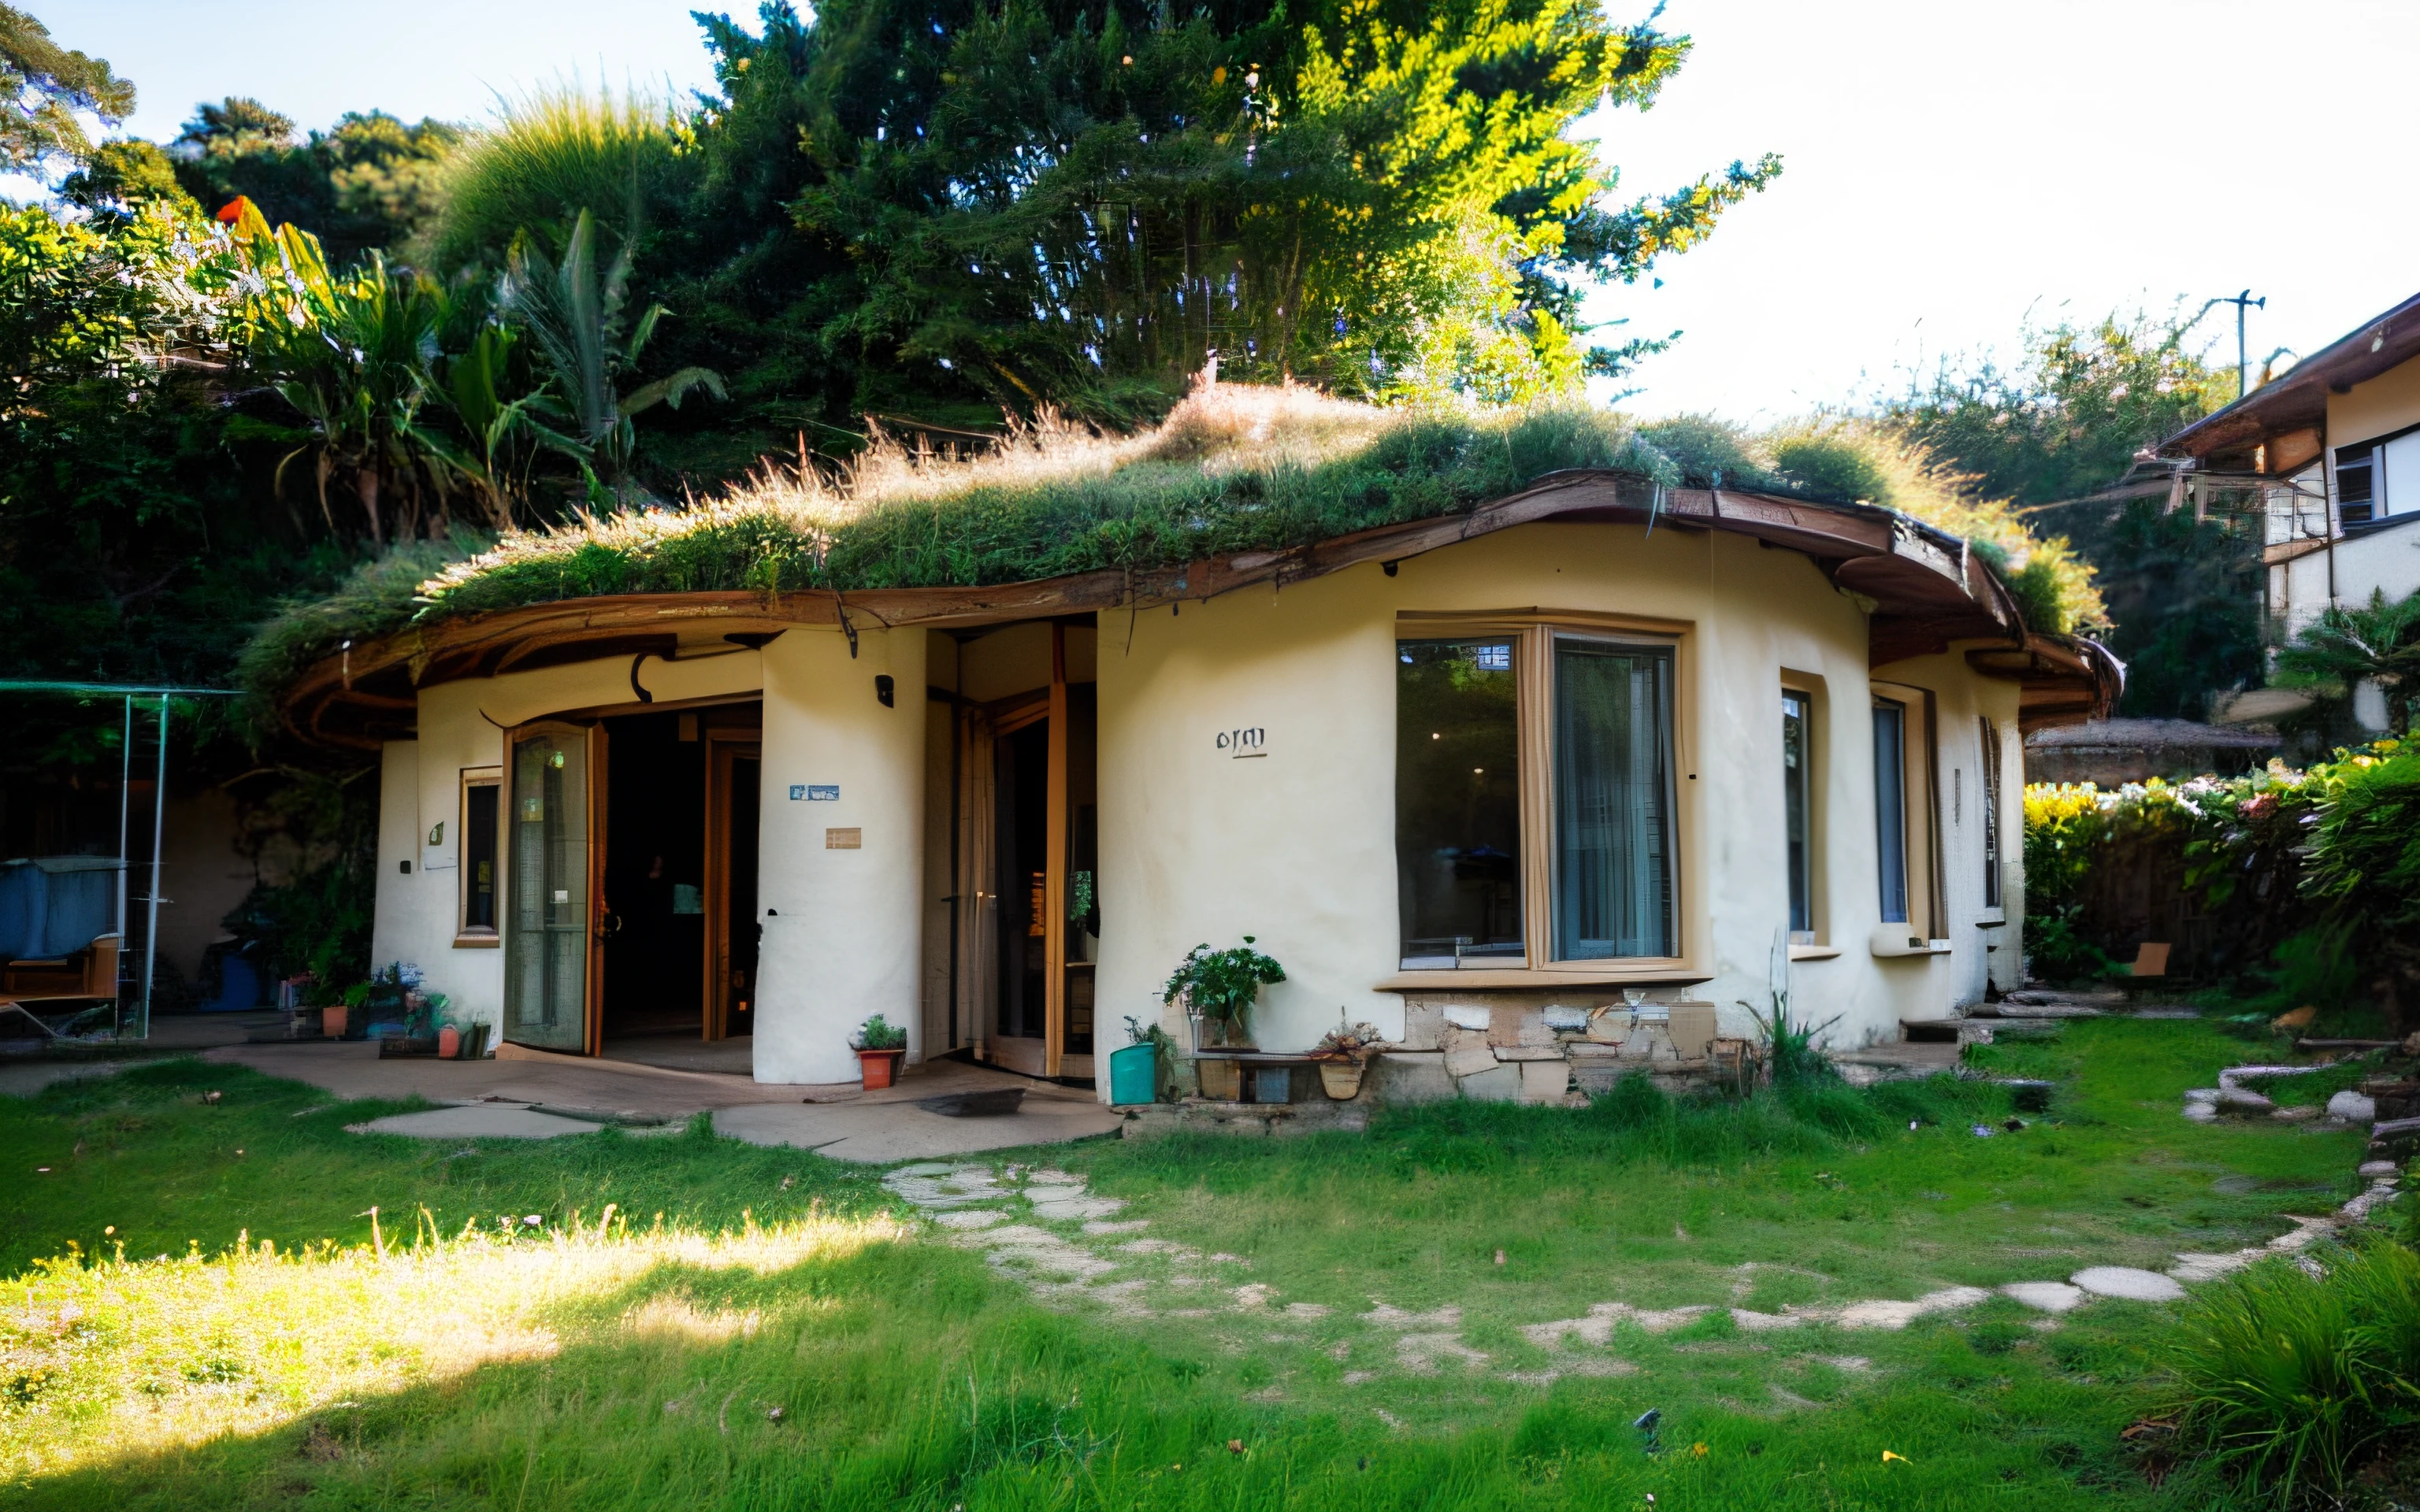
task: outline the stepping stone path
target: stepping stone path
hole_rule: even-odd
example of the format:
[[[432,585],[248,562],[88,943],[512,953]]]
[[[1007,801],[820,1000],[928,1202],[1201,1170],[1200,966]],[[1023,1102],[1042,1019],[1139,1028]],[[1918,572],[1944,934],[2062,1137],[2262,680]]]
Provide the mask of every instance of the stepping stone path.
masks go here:
[[[1999,1288],[2002,1293],[2024,1304],[2053,1315],[2064,1314],[2087,1301],[2086,1292],[2079,1286],[2059,1282],[2008,1283]]]
[[[2184,1288],[2172,1277],[2159,1273],[2126,1267],[2102,1266],[2087,1268],[2075,1273],[2071,1280],[2073,1287],[2095,1295],[2133,1301],[2161,1302],[2180,1300],[2185,1295]]]
[[[1023,1285],[1047,1305],[1094,1305],[1120,1319],[1235,1317],[1313,1325],[1333,1312],[1326,1304],[1284,1301],[1271,1286],[1244,1279],[1249,1261],[1146,1234],[1149,1220],[1115,1218],[1125,1202],[1091,1194],[1083,1178],[1054,1168],[929,1161],[891,1170],[883,1184],[955,1244],[981,1250],[991,1268]],[[2179,1254],[2164,1273],[2119,1266],[2086,1267],[2068,1279],[2009,1283],[1996,1292],[2044,1314],[2038,1328],[2055,1328],[2058,1318],[2099,1298],[2166,1303],[2185,1297],[2185,1284],[2213,1280],[2273,1255],[2291,1254],[2366,1216],[2396,1194],[2397,1165],[2377,1160],[2359,1168],[2367,1189],[2327,1217],[2292,1217],[2295,1228],[2262,1244],[2223,1254]],[[1686,1327],[1715,1310],[1705,1304],[1656,1310],[1608,1301],[1592,1304],[1582,1317],[1521,1325],[1526,1342],[1554,1357],[1546,1368],[1503,1372],[1506,1380],[1544,1385],[1564,1375],[1604,1376],[1630,1374],[1638,1366],[1608,1352],[1621,1326],[1658,1335]],[[1388,1340],[1394,1372],[1435,1377],[1448,1365],[1476,1372],[1495,1362],[1465,1338],[1460,1306],[1413,1313],[1373,1298],[1369,1310],[1338,1319]],[[1940,1288],[1909,1300],[1878,1299],[1783,1308],[1775,1314],[1730,1306],[1730,1320],[1743,1333],[1770,1333],[1821,1326],[1897,1331],[1926,1316],[1969,1310],[1994,1293],[1963,1286]],[[1353,1368],[1340,1378],[1348,1385],[1381,1380],[1385,1371]],[[1862,1357],[1809,1356],[1845,1369],[1869,1367]],[[1355,1344],[1349,1336],[1325,1347],[1336,1361],[1350,1359]],[[1271,1335],[1270,1342],[1303,1342],[1298,1335]],[[2238,1072],[2273,1073],[2275,1068],[2238,1068]],[[1732,1295],[1747,1295],[1745,1278]]]

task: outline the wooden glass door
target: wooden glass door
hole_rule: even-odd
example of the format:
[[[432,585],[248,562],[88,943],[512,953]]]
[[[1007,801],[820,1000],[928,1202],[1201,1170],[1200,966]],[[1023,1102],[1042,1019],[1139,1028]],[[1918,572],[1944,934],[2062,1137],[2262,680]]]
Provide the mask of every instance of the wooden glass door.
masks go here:
[[[761,747],[755,739],[729,740],[709,731],[705,906],[707,921],[705,1038],[712,1041],[752,1032],[761,925],[757,921],[758,834],[761,795]]]
[[[597,1011],[603,908],[599,873],[603,853],[604,731],[547,722],[514,730],[509,739],[510,813],[507,865],[504,1039],[514,1043],[577,1054],[597,1054],[600,1016]]]
[[[1083,1081],[1094,1075],[1094,966],[1101,919],[1097,892],[1096,703],[1094,685],[1067,682],[1064,625],[1052,624],[1047,687],[959,711],[959,858],[956,879],[956,1023],[970,1026],[977,1057],[1032,1075]]]

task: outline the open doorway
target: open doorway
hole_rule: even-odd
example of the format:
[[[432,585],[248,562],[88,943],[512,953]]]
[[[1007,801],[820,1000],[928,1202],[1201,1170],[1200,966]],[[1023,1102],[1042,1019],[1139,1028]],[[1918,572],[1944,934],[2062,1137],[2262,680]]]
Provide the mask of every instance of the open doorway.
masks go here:
[[[751,1030],[754,992],[760,704],[751,703],[607,717],[602,722],[606,752],[597,917],[597,1041],[605,1057],[745,1074],[752,1071]]]
[[[1012,629],[965,659],[996,685],[1036,677],[1043,686],[959,706],[961,836],[958,940],[966,961],[957,977],[957,1022],[971,1026],[975,1057],[1030,1075],[1087,1084],[1094,1075],[1094,970],[1102,918],[1097,892],[1097,703],[1094,682],[1068,676],[1068,625],[1054,623]]]

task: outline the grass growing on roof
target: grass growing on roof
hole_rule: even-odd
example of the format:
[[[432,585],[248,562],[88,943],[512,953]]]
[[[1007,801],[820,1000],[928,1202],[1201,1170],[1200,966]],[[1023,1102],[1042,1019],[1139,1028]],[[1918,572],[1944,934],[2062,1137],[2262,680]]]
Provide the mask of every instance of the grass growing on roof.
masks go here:
[[[244,686],[271,694],[342,643],[453,616],[606,594],[866,589],[1009,583],[1100,570],[1161,569],[1209,557],[1301,546],[1379,526],[1463,514],[1562,470],[1605,469],[1668,485],[1716,483],[1843,502],[1866,496],[1976,539],[2004,570],[2037,628],[2063,630],[2098,621],[2098,599],[2058,542],[2034,543],[2014,517],[1970,501],[1873,432],[1833,429],[1779,447],[1713,421],[1678,420],[1637,429],[1623,415],[1570,402],[1504,409],[1429,407],[1378,408],[1324,397],[1307,389],[1223,385],[1192,393],[1153,430],[1108,437],[1045,418],[978,455],[919,454],[879,432],[844,474],[769,465],[748,482],[684,507],[630,510],[507,535],[482,549],[462,547],[371,565],[327,601],[292,607],[264,625],[242,659]]]
[[[2177,1096],[2240,1055],[2240,1044],[2202,1024],[2104,1020],[2065,1028],[2054,1115],[2023,1134],[1975,1139],[1965,1120],[2003,1112],[1994,1088],[1941,1082],[1732,1105],[1658,1103],[1635,1087],[1590,1114],[1467,1103],[1389,1114],[1365,1137],[1105,1143],[1048,1151],[1150,1220],[1149,1235],[1233,1256],[1206,1265],[1271,1288],[1265,1305],[1164,1309],[1147,1321],[1040,1308],[1022,1281],[882,1212],[896,1203],[861,1168],[699,1134],[429,1143],[343,1132],[390,1104],[333,1104],[310,1088],[187,1060],[0,1103],[0,1230],[13,1246],[0,1269],[0,1482],[13,1505],[121,1508],[335,1504],[1075,1508],[1491,1508],[1724,1507],[2208,1507],[2226,1492],[2190,1466],[2155,1489],[2136,1472],[2117,1433],[2158,1400],[2164,1308],[2098,1303],[2046,1333],[2005,1300],[1895,1333],[1822,1327],[1747,1334],[1719,1311],[1677,1333],[1617,1332],[1595,1355],[1606,1373],[1542,1379],[1554,1361],[1522,1329],[1609,1300],[1776,1308],[1844,1297],[1907,1297],[1936,1282],[2059,1275],[2082,1264],[2256,1241],[2335,1202],[2359,1136],[2183,1121]],[[1486,1359],[1438,1352],[1428,1375],[1401,1367],[1401,1345],[1441,1334]],[[1391,1333],[1357,1324],[1373,1297],[1429,1320]],[[1664,1412],[1658,1456],[1627,1425],[1651,1407]],[[366,1251],[376,1202],[389,1257]],[[30,1264],[76,1243],[77,1263]]]

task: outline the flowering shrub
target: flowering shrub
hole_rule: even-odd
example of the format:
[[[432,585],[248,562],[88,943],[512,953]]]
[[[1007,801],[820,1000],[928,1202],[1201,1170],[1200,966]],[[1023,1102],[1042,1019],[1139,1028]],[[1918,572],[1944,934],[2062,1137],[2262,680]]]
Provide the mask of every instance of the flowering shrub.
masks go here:
[[[2174,784],[2157,779],[2107,791],[2089,784],[2034,784],[2024,793],[2028,947],[2040,973],[2052,977],[2096,975],[2112,952],[2132,949],[2151,915],[2172,903],[2179,917],[2209,920],[2207,958],[2187,967],[2240,977],[2301,959],[2315,970],[2343,978],[2347,954],[2391,1014],[2420,981],[2420,743],[2387,737],[2299,770],[2274,759],[2262,770],[2236,778],[2200,777]]]

